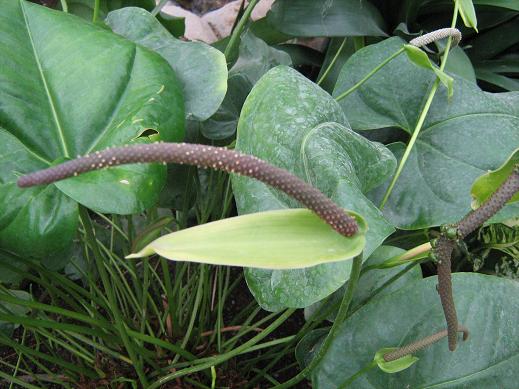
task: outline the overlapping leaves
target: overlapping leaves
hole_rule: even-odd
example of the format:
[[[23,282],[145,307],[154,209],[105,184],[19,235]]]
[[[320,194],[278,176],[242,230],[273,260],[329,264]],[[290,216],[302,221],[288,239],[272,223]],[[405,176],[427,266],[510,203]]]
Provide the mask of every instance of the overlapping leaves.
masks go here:
[[[456,221],[470,211],[470,189],[474,180],[488,170],[497,169],[519,144],[519,117],[515,103],[516,99],[508,94],[492,94],[483,92],[475,84],[454,76],[454,96],[448,100],[444,90],[438,91],[412,153],[384,209],[385,215],[397,226],[407,229],[422,228]],[[434,75],[424,69],[416,67],[404,56],[399,56],[385,67],[356,91],[340,102],[353,128],[357,130],[365,130],[388,127],[399,127],[412,134],[428,92],[434,80]],[[372,69],[402,46],[403,41],[398,38],[392,38],[375,45],[370,46],[356,53],[344,66],[334,91],[336,96],[350,87],[367,73],[367,69]],[[517,209],[512,205],[503,210],[497,220],[517,214]],[[398,158],[402,153],[402,144],[389,146]],[[378,204],[385,190],[380,190],[373,197]]]
[[[293,172],[321,190],[342,207],[356,211],[364,217],[368,223],[367,244],[365,251],[369,255],[393,230],[377,209],[363,194],[385,181],[395,168],[395,160],[383,145],[371,142],[350,130],[345,117],[339,106],[326,92],[291,68],[280,66],[269,71],[256,85],[244,105],[238,127],[237,150],[252,154]],[[348,278],[351,265],[349,261],[322,265],[307,269],[282,271],[272,270],[246,269],[246,279],[252,292],[263,307],[274,310],[287,306],[304,307],[325,297],[342,285]],[[291,199],[259,182],[241,177],[233,177],[233,186],[239,214],[300,206]]]
[[[0,247],[19,255],[50,258],[63,255],[70,247],[77,225],[77,202],[101,212],[128,214],[139,212],[155,203],[165,180],[165,168],[157,165],[132,165],[92,173],[53,185],[21,190],[15,184],[19,175],[43,168],[62,160],[115,145],[147,140],[139,137],[148,129],[152,129],[157,139],[173,141],[183,139],[184,116],[181,90],[169,65],[158,55],[76,17],[20,0],[5,2],[0,17],[0,50],[3,54],[0,58],[0,144]]]

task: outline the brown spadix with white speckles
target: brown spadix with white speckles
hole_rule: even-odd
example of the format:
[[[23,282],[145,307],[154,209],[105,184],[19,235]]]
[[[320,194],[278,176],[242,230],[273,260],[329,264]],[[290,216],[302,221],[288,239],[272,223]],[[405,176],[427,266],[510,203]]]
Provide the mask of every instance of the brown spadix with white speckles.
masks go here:
[[[211,168],[254,178],[284,192],[294,198],[313,211],[339,233],[345,236],[352,236],[359,230],[354,218],[350,216],[321,192],[284,169],[273,166],[259,158],[223,148],[202,145],[181,143],[154,143],[111,148],[81,157],[50,168],[35,172],[21,177],[18,181],[18,186],[27,187],[52,183],[67,178],[91,171],[118,165],[136,163],[174,163],[192,165],[204,168]]]

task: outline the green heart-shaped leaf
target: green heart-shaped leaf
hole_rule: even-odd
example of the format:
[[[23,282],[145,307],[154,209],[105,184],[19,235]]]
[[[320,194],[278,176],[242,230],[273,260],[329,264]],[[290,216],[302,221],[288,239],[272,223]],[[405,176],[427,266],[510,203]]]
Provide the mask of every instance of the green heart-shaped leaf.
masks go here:
[[[517,282],[496,277],[472,273],[453,274],[453,288],[459,322],[469,328],[470,336],[466,341],[460,341],[455,352],[449,352],[446,338],[415,354],[419,359],[414,365],[403,371],[389,375],[378,369],[373,369],[356,379],[351,386],[357,389],[428,388],[438,387],[461,388],[511,388],[516,386],[519,374],[516,368],[519,355],[519,307],[517,301],[519,286]],[[322,361],[315,370],[312,379],[314,388],[335,388],[373,361],[373,354],[382,348],[402,346],[445,329],[445,320],[436,289],[437,277],[430,277],[411,284],[396,292],[374,300],[356,312],[340,325],[336,338]]]
[[[134,42],[153,50],[166,59],[175,72],[183,88],[187,115],[199,120],[204,120],[208,118],[218,109],[227,91],[227,65],[224,55],[216,49],[202,42],[186,42],[173,37],[160,23],[155,17],[145,10],[134,7],[127,7],[109,13],[105,21],[114,32]]]
[[[359,225],[359,232],[351,237],[343,237],[311,211],[304,209],[291,209],[258,213],[230,218],[186,229],[166,235],[152,242],[139,252],[127,258],[135,258],[157,254],[168,259],[211,264],[276,269],[285,269],[304,268],[320,264],[353,258],[361,253],[365,244],[366,223],[359,215],[353,214]]]
[[[384,214],[396,225],[404,229],[419,229],[458,221],[470,211],[470,189],[475,179],[487,171],[498,168],[519,145],[519,113],[517,109],[517,99],[507,93],[493,94],[484,92],[471,82],[454,76],[454,92],[451,100],[447,99],[446,91],[442,88],[437,92],[428,115],[408,160],[384,208]],[[411,134],[414,130],[427,95],[436,76],[427,70],[416,66],[405,56],[401,55],[385,66],[358,89],[339,102],[354,130],[364,130],[391,127],[399,127]],[[365,48],[353,55],[344,66],[333,94],[338,96],[365,76],[368,72],[402,47],[403,40],[395,37]],[[517,215],[518,209],[512,205],[503,209],[495,220],[502,220]],[[380,203],[386,188],[382,188],[370,196],[376,204]],[[389,147],[398,157],[402,155],[402,144]]]
[[[124,214],[139,212],[156,203],[160,191],[165,181],[165,167],[158,165],[126,166],[104,171],[94,172],[53,185],[21,190],[15,184],[20,175],[47,167],[58,161],[108,147],[147,139],[139,137],[148,129],[152,129],[156,138],[169,141],[182,140],[184,130],[184,116],[181,90],[169,65],[159,56],[102,28],[86,22],[78,17],[19,0],[5,2],[0,17],[0,50],[3,54],[0,58],[0,107],[0,143],[5,146],[0,153],[0,247],[22,256],[51,257],[62,255],[69,249],[77,227],[77,202],[98,211]],[[110,193],[110,198],[105,197],[106,190]]]
[[[369,141],[351,130],[338,104],[326,92],[293,69],[285,66],[280,66],[272,69],[259,80],[245,102],[239,121],[236,148],[241,151],[261,158],[290,171],[318,188],[343,208],[355,210],[365,218],[370,228],[366,238],[365,256],[369,255],[393,230],[378,210],[363,194],[386,180],[395,169],[395,159],[383,145]],[[285,307],[304,307],[322,299],[340,287],[348,279],[351,263],[347,261],[319,266],[308,269],[283,271],[275,270],[247,269],[245,273],[249,287],[262,307],[273,311]],[[239,214],[300,206],[293,199],[255,180],[235,176],[232,181]]]

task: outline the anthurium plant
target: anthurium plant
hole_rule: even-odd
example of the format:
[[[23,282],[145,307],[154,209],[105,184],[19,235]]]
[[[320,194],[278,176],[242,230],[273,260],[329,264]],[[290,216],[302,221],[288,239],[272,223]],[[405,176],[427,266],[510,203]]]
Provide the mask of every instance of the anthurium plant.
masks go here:
[[[243,4],[229,37],[212,45],[182,40],[184,22],[160,13],[166,2],[63,0],[40,5],[23,0],[3,0],[0,12],[0,293],[0,350],[11,356],[0,362],[0,381],[11,387],[170,387],[298,387],[309,380],[314,388],[489,387],[513,388],[519,377],[513,362],[519,353],[518,305],[519,251],[519,98],[514,61],[518,54],[516,36],[502,33],[518,23],[519,9],[515,2],[466,0],[418,2],[276,0],[265,18],[252,22],[250,17],[259,0]],[[322,51],[304,46],[298,38],[326,37]]]

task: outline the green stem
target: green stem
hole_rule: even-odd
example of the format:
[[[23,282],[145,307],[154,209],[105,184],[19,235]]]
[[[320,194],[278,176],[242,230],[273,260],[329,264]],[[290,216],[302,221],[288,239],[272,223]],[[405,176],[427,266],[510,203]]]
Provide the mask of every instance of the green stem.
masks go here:
[[[206,266],[201,264],[200,271],[198,283],[195,300],[190,319],[185,335],[181,344],[181,348],[185,349],[191,335],[197,315],[200,304],[202,297],[203,289],[205,278],[205,272]],[[181,355],[177,354],[174,359],[172,363],[176,363]]]
[[[63,12],[68,13],[68,5],[66,0],[60,0],[62,9]]]
[[[242,33],[251,15],[254,8],[257,4],[259,0],[252,0],[249,4],[245,10],[243,15],[232,33],[229,41],[225,49],[224,54],[228,62],[230,55],[238,44]]]
[[[340,46],[334,56],[332,60],[323,74],[319,79],[317,82],[317,85],[321,85],[321,84],[328,75],[334,66],[340,55],[347,41],[347,37],[345,37],[342,42]]]
[[[353,262],[348,283],[347,289],[340,304],[338,313],[332,326],[322,345],[316,353],[309,365],[306,367],[298,374],[291,379],[273,388],[280,389],[288,388],[298,383],[310,375],[315,368],[320,364],[338,334],[338,329],[347,316],[348,311],[360,274],[362,266],[362,254],[353,259]]]
[[[366,76],[353,86],[349,89],[335,98],[336,101],[340,101],[349,95],[361,86],[392,60],[404,52],[404,48],[403,47],[397,51],[387,58],[380,64],[370,71]]]
[[[97,22],[99,15],[100,4],[100,0],[95,0],[93,14],[92,22],[95,23]]]
[[[151,13],[154,17],[157,16],[157,15],[166,4],[169,1],[167,0],[161,0],[159,4],[153,9]]]
[[[174,379],[208,369],[212,366],[216,366],[242,353],[258,343],[259,342],[266,337],[287,320],[295,311],[295,309],[288,309],[266,328],[260,333],[251,339],[227,353],[212,358],[205,363],[181,370],[167,375],[161,378],[148,387],[148,389],[155,389]]]
[[[360,50],[365,47],[365,40],[364,36],[355,36],[357,37],[353,37],[354,48],[356,52]]]
[[[372,361],[343,382],[338,386],[338,389],[343,389],[348,387],[354,381],[359,377],[365,374],[372,369],[377,366],[377,365],[376,361]]]
[[[116,329],[117,329],[121,337],[121,339],[134,365],[140,381],[144,388],[148,387],[148,383],[138,357],[134,350],[130,340],[126,331],[126,328],[117,305],[116,298],[106,270],[103,259],[95,238],[93,226],[87,209],[80,205],[79,208],[79,213],[80,219],[84,227],[86,236],[86,240],[92,250],[97,267],[105,290],[107,295],[111,310],[114,316]]]
[[[440,81],[437,77],[430,91],[430,92],[415,128],[401,160],[389,186],[387,189],[383,199],[379,208],[383,209],[404,167],[422,128],[426,117],[432,104],[433,99],[438,88]],[[445,48],[445,53],[442,58],[440,68],[443,71],[446,65],[452,41],[452,37],[449,37]],[[459,9],[458,1],[456,1],[451,25],[453,29],[456,25],[457,17]]]

